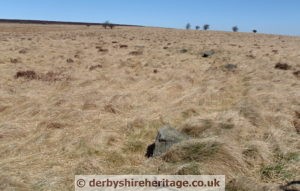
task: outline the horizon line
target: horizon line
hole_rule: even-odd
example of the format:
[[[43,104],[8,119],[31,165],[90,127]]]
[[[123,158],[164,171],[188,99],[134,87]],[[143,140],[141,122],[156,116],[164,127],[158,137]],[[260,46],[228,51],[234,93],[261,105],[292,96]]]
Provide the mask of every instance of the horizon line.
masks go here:
[[[49,24],[68,25],[87,25],[102,26],[106,23],[104,22],[95,22],[75,21],[71,21],[53,20],[49,20],[29,19],[6,19],[0,18],[0,23],[10,23],[29,24]],[[116,26],[120,26],[137,27],[145,27],[156,28],[173,29],[186,30],[188,29],[181,28],[170,27],[154,26],[150,26],[135,24],[123,24],[110,22],[108,21],[110,23]],[[300,37],[300,35],[276,34],[278,33],[259,33],[259,32],[256,34],[274,35],[281,36]],[[225,32],[231,32],[233,31],[225,30],[210,30],[208,31]],[[254,33],[251,31],[245,32],[241,31],[237,31],[240,33]],[[190,30],[197,30],[195,29],[189,29]]]

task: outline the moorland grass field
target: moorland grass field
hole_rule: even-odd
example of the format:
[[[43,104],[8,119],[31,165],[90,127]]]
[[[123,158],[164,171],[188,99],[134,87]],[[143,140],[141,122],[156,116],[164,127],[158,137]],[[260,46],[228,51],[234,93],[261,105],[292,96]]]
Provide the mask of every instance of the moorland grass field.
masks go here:
[[[1,23],[0,29],[0,190],[74,190],[74,174],[224,174],[228,185],[232,184],[230,189],[241,190],[260,189],[259,185],[278,185],[294,180],[299,180],[300,154],[300,37],[295,37],[263,34],[184,30],[143,27],[116,27],[112,30],[96,26],[13,24]],[[173,147],[161,157],[145,158],[146,147],[154,141],[158,129],[167,124],[190,136],[191,140]]]

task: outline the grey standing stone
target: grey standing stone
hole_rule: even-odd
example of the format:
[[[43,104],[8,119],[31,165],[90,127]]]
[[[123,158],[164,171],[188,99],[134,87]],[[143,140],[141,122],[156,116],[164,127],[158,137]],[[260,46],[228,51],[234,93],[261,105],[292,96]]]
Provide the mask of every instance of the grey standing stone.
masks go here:
[[[206,58],[211,56],[216,53],[214,52],[216,51],[211,50],[210,51],[206,51],[202,53],[201,54],[202,57]]]
[[[184,140],[188,140],[188,136],[178,131],[174,128],[169,126],[165,126],[160,129],[159,130],[156,139],[154,143],[148,146],[146,156],[149,157],[155,156],[159,156],[166,152],[171,146]]]
[[[233,64],[227,64],[223,66],[224,70],[231,71],[235,71],[237,69],[237,65]]]

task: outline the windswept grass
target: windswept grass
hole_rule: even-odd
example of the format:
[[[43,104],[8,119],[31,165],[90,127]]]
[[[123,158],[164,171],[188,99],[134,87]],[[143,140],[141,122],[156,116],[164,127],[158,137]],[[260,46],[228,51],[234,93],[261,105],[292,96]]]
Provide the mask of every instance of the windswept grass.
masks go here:
[[[232,181],[231,190],[256,190],[292,180],[299,180],[299,138],[297,113],[300,109],[299,95],[300,89],[298,77],[300,38],[274,35],[255,34],[255,43],[253,33],[228,33],[212,31],[200,31],[136,27],[116,27],[110,30],[95,26],[34,25],[0,24],[0,185],[0,190],[74,190],[74,174],[225,174],[228,185]],[[189,140],[175,145],[161,157],[145,158],[146,147],[154,142],[159,128],[167,124],[190,136]],[[213,52],[212,56],[202,57],[204,52]],[[287,65],[275,67],[276,63],[286,63]]]

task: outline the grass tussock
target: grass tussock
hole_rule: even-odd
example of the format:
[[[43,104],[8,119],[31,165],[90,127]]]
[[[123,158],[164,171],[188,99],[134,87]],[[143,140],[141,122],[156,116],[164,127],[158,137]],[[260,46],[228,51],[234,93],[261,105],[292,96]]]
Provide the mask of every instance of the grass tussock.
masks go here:
[[[274,164],[266,165],[262,167],[260,171],[262,180],[267,181],[273,180],[274,181],[282,180],[286,181],[291,179],[292,178],[292,174],[286,170],[286,166],[282,163],[276,163]]]
[[[125,162],[124,164],[125,159],[121,152],[113,151],[109,152],[105,157],[105,159],[106,163],[112,167],[118,166],[119,167],[120,167],[125,164]]]
[[[143,55],[143,51],[137,50],[139,51],[132,51],[128,54],[134,56],[138,56]]]
[[[226,122],[228,121],[220,122],[215,121],[217,120],[208,119],[204,119],[197,117],[192,117],[187,120],[181,125],[180,130],[184,133],[192,137],[197,138],[204,137],[208,134],[219,134],[224,130],[230,130],[234,128],[236,126],[231,122]]]
[[[199,164],[195,162],[190,162],[192,163],[189,163],[180,167],[176,173],[178,175],[201,175],[201,169],[200,171],[201,165],[199,165]]]
[[[185,142],[181,144],[179,144],[175,146],[171,149],[163,156],[163,160],[167,162],[186,162],[199,161],[203,161],[211,159],[220,151],[221,147],[222,144],[218,142],[201,142],[194,141],[190,142]]]
[[[300,153],[290,152],[286,153],[278,153],[276,154],[274,162],[270,164],[271,163],[261,166],[260,173],[262,180],[266,182],[280,182],[292,180],[297,178],[297,172],[299,169],[297,168],[297,164],[299,164],[300,160]],[[290,167],[288,166],[293,165]]]
[[[14,75],[15,79],[19,79],[20,78],[28,80],[36,80],[48,82],[53,82],[57,81],[68,80],[69,78],[69,77],[61,73],[57,73],[52,71],[50,71],[46,73],[38,73],[34,71],[30,70],[25,70],[27,71],[19,71]]]
[[[23,78],[29,80],[37,79],[38,77],[38,76],[35,71],[28,70],[26,71],[18,71],[15,76],[16,79],[21,78]]]
[[[245,177],[246,176],[241,176],[239,177],[238,177],[229,181],[226,185],[226,191],[279,191],[281,190],[277,187],[279,186],[270,185],[261,183],[257,183],[253,178]]]
[[[256,101],[252,100],[244,100],[240,102],[237,105],[239,111],[242,116],[249,120],[249,122],[255,126],[259,126],[263,121],[263,120],[260,114],[259,109],[259,105],[254,102]]]
[[[181,129],[181,131],[188,135],[193,137],[197,137],[201,136],[203,132],[216,126],[215,122],[209,119],[204,119],[192,118],[186,122]]]

